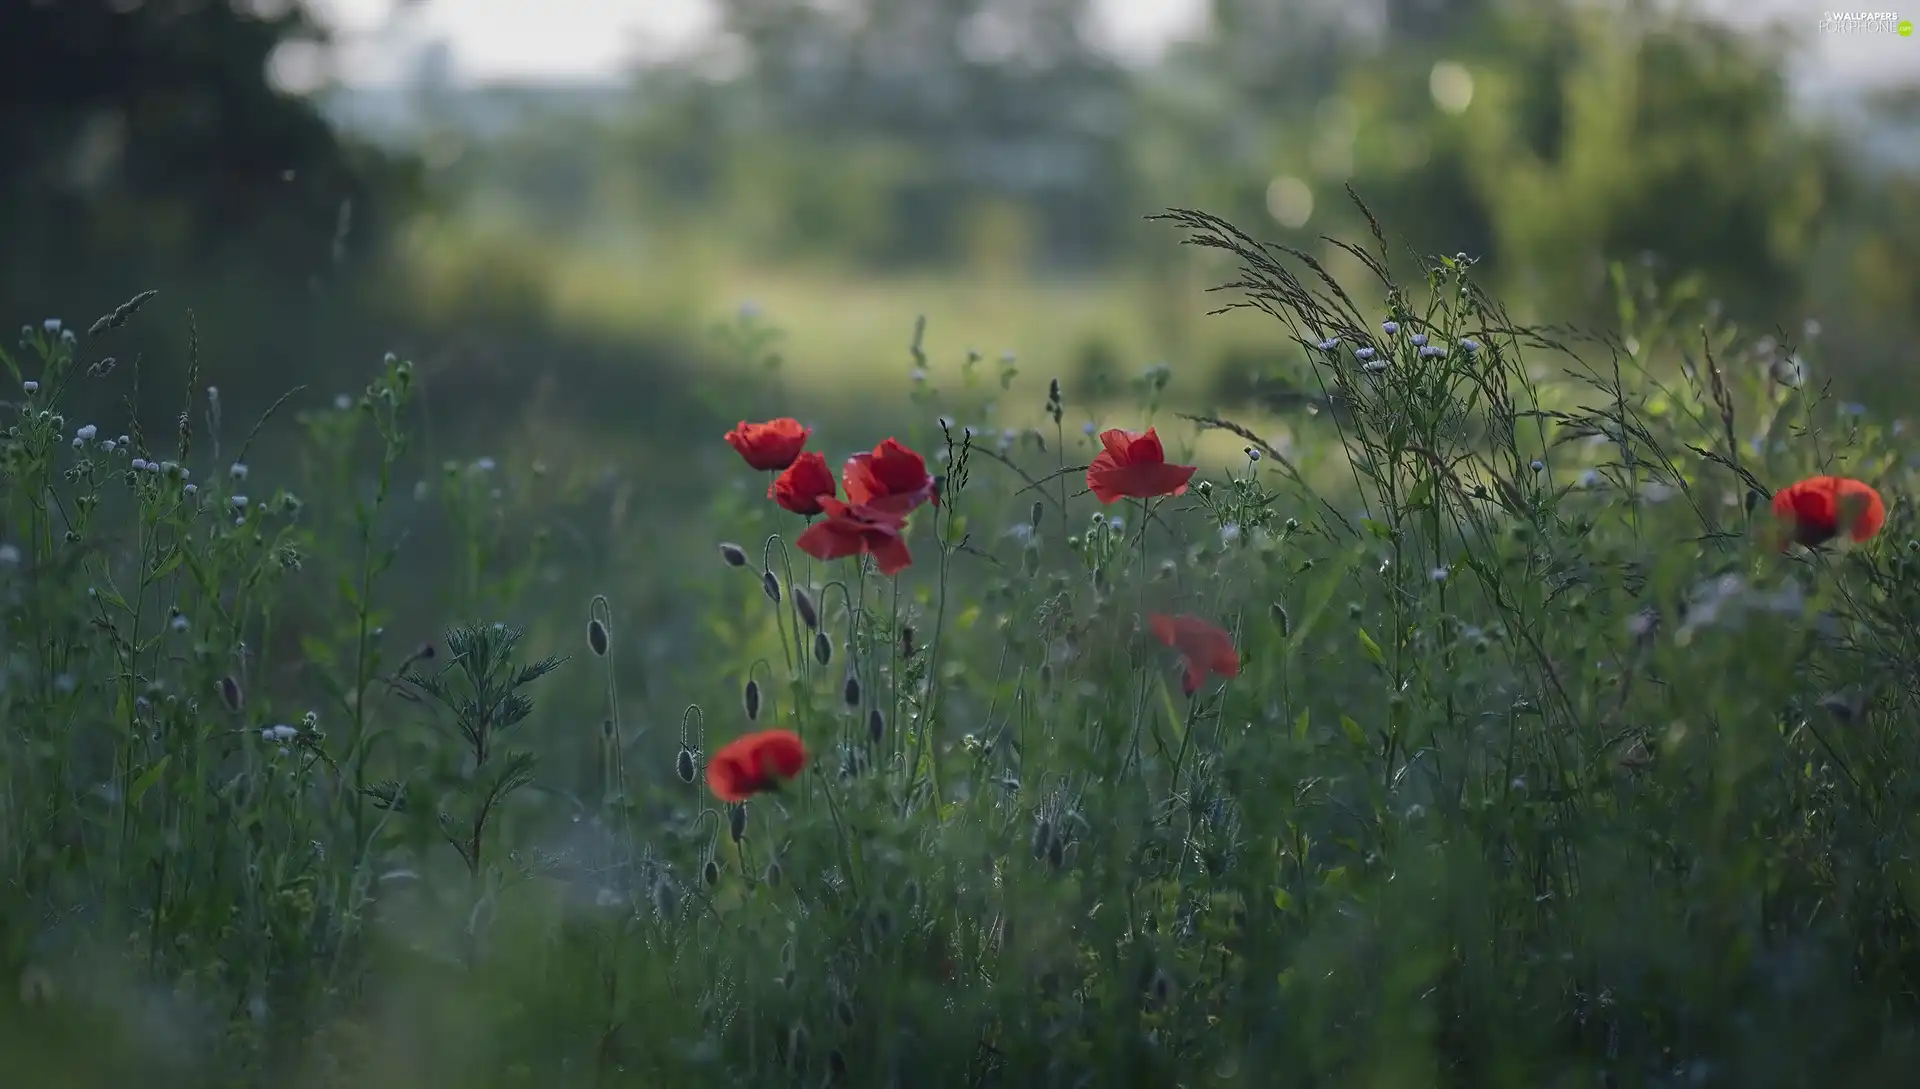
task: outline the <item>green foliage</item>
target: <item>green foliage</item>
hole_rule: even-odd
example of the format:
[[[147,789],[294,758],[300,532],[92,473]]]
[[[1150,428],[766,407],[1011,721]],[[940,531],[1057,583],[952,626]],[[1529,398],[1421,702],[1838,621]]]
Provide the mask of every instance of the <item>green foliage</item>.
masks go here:
[[[595,679],[546,647],[578,624],[507,547],[482,547],[474,462],[413,493],[485,559],[439,565],[448,612],[528,614],[526,627],[482,619],[403,653],[387,645],[404,530],[393,480],[418,419],[411,366],[389,357],[359,397],[302,415],[309,497],[246,498],[246,452],[223,454],[218,402],[194,379],[165,443],[129,419],[125,438],[65,419],[62,404],[134,303],[81,336],[36,326],[10,354],[0,565],[0,978],[0,1026],[12,1064],[48,1084],[314,1085],[1186,1085],[1898,1084],[1915,1053],[1914,787],[1920,569],[1902,427],[1834,404],[1746,330],[1615,266],[1621,340],[1593,341],[1513,321],[1479,281],[1476,262],[1348,246],[1388,305],[1379,310],[1306,253],[1258,243],[1220,218],[1183,211],[1169,219],[1239,267],[1234,287],[1310,360],[1301,382],[1340,407],[1287,450],[1234,419],[1163,411],[1164,367],[1131,380],[1134,408],[1112,420],[1013,365],[939,359],[916,330],[907,360],[918,422],[900,437],[937,462],[941,501],[913,516],[914,566],[898,580],[797,555],[754,479],[677,512],[716,539],[768,535],[703,573],[662,565],[649,579],[705,586],[705,610],[629,624],[608,593],[587,609]],[[1159,428],[1177,457],[1182,421],[1245,445],[1233,465],[1204,465],[1185,495],[1091,510],[1077,483],[1104,427]],[[1817,551],[1756,548],[1774,489],[1813,472],[1842,472],[1880,487],[1891,513],[1874,541]],[[700,772],[738,732],[796,730],[813,755],[799,779],[738,806],[712,800]],[[1185,696],[1173,653],[1152,638],[1151,614],[1193,614],[1230,632],[1241,668]],[[709,648],[675,683],[700,695],[670,736],[656,700],[620,700],[649,633]],[[989,429],[931,413],[989,419],[1020,399],[1047,412],[1038,430]],[[604,715],[581,765],[554,759],[582,706]],[[772,336],[747,318],[731,330],[742,358],[771,377]]]

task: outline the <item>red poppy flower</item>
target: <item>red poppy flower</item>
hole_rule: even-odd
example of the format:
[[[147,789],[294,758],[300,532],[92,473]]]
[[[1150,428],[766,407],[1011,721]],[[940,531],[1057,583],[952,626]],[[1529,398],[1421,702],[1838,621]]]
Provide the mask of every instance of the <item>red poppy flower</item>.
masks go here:
[[[843,472],[843,481],[848,501],[854,505],[904,515],[927,501],[938,503],[935,480],[929,473],[921,455],[889,437],[868,453],[856,454],[846,463]]]
[[[1087,486],[1103,504],[1110,504],[1124,497],[1145,499],[1162,496],[1179,496],[1185,492],[1196,467],[1167,464],[1163,447],[1154,429],[1150,427],[1145,433],[1135,433],[1113,428],[1099,435],[1104,448],[1087,469]]]
[[[1784,549],[1790,541],[1810,548],[1824,543],[1844,532],[1854,541],[1865,541],[1876,535],[1885,523],[1886,512],[1882,496],[1873,488],[1860,480],[1833,476],[1816,476],[1790,485],[1773,496],[1772,509],[1782,529],[1780,547]]]
[[[753,469],[763,471],[779,471],[788,468],[799,456],[811,431],[792,418],[781,418],[759,423],[741,422],[723,437]]]
[[[863,506],[853,506],[834,498],[822,496],[818,501],[828,518],[808,528],[796,541],[797,548],[815,558],[824,561],[862,554],[873,554],[882,574],[891,576],[911,565],[911,556],[903,535],[905,514]]]
[[[1152,632],[1159,641],[1182,654],[1186,671],[1183,680],[1183,691],[1190,696],[1203,684],[1209,672],[1228,678],[1236,677],[1240,670],[1240,660],[1229,633],[1211,622],[1189,615],[1169,616],[1151,613],[1149,619]]]
[[[802,454],[769,485],[768,495],[781,507],[796,514],[809,515],[821,513],[820,498],[836,496],[836,484],[822,454],[810,451]]]
[[[771,729],[745,735],[732,741],[713,755],[706,769],[707,782],[714,795],[725,802],[740,803],[755,794],[775,789],[783,782],[798,777],[808,761],[808,755],[798,735],[789,730]]]

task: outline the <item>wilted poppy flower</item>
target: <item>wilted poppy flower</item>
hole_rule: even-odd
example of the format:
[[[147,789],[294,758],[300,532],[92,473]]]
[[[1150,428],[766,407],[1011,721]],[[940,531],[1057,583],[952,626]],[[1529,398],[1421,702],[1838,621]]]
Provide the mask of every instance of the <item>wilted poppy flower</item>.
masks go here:
[[[890,437],[879,444],[869,453],[855,454],[843,468],[843,480],[848,502],[856,506],[904,515],[926,502],[933,501],[937,506],[936,484],[921,455]]]
[[[820,497],[819,502],[828,518],[808,528],[795,542],[800,550],[817,559],[825,561],[866,553],[873,555],[882,574],[891,576],[911,565],[911,555],[902,534],[905,514],[863,506],[853,506],[832,497]]]
[[[808,755],[798,735],[789,730],[773,729],[745,735],[729,743],[713,755],[707,767],[707,782],[714,795],[725,802],[738,803],[760,792],[775,789],[783,782],[798,777],[808,761]]]
[[[1093,460],[1087,471],[1087,486],[1104,505],[1126,497],[1145,499],[1162,496],[1179,496],[1185,492],[1196,467],[1167,464],[1162,444],[1152,427],[1142,434],[1113,429],[1101,433],[1100,438],[1104,448]]]
[[[1884,502],[1876,490],[1862,481],[1845,477],[1817,476],[1797,482],[1776,493],[1772,501],[1772,510],[1779,523],[1780,537],[1779,547],[1785,548],[1788,542],[1814,548],[1845,532],[1855,542],[1869,540],[1883,527],[1886,515]]]
[[[802,454],[770,484],[768,494],[780,507],[797,514],[810,515],[821,513],[820,498],[836,496],[835,482],[822,454],[810,451]]]
[[[1183,680],[1183,691],[1190,696],[1203,684],[1209,672],[1228,678],[1236,677],[1240,670],[1240,660],[1229,633],[1211,622],[1189,615],[1170,616],[1151,613],[1149,620],[1152,632],[1158,641],[1182,654],[1186,671]]]
[[[788,468],[799,456],[811,431],[792,418],[780,418],[760,423],[741,422],[723,437],[737,451],[750,467],[762,471],[779,471]]]

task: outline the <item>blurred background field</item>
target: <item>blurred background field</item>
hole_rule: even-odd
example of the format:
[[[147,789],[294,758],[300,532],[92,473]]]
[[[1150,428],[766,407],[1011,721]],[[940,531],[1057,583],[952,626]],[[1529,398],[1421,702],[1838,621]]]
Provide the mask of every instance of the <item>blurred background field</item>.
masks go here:
[[[419,361],[437,456],[493,456],[581,477],[612,467],[719,465],[714,436],[740,417],[794,411],[823,423],[893,410],[914,369],[905,348],[921,315],[934,368],[1012,357],[1024,378],[1008,403],[1031,423],[1049,377],[1089,410],[1156,363],[1172,366],[1168,405],[1233,412],[1280,437],[1302,422],[1300,354],[1254,316],[1205,317],[1223,270],[1143,218],[1169,206],[1205,208],[1320,256],[1347,280],[1356,264],[1321,239],[1365,234],[1343,187],[1351,186],[1412,252],[1469,254],[1518,318],[1616,327],[1609,263],[1645,264],[1661,290],[1690,290],[1785,354],[1798,353],[1839,396],[1894,408],[1910,403],[1920,311],[1920,44],[1890,35],[1831,33],[1810,1],[1766,5],[1502,0],[867,0],[687,0],[641,5],[359,0],[102,0],[94,3],[29,1],[0,12],[0,138],[0,297],[19,321],[102,312],[143,288],[165,287],[138,351],[149,401],[183,381],[192,310],[206,365],[233,418],[249,418],[298,382],[322,405],[389,349]],[[780,331],[780,403],[712,379],[743,361],[713,330],[747,312]]]
[[[1169,206],[1200,206],[1317,252],[1362,227],[1341,189],[1349,184],[1418,252],[1473,254],[1520,316],[1607,324],[1606,262],[1656,259],[1668,283],[1694,274],[1735,318],[1815,348],[1823,374],[1880,398],[1904,396],[1916,319],[1916,47],[1909,38],[1822,33],[1815,5],[1378,0],[1364,4],[1296,0],[735,2],[553,6],[537,17],[502,3],[262,2],[31,3],[6,14],[5,294],[20,317],[100,310],[153,282],[171,284],[165,309],[203,314],[209,359],[243,409],[262,407],[290,379],[318,383],[388,348],[412,350],[436,374],[475,376],[474,395],[548,377],[660,386],[650,408],[673,406],[712,361],[706,326],[747,302],[786,331],[784,357],[802,396],[843,403],[873,377],[902,375],[913,318],[926,314],[936,358],[1007,352],[1080,388],[1163,361],[1176,365],[1175,396],[1193,403],[1247,399],[1251,376],[1285,374],[1289,354],[1256,322],[1201,317],[1210,270],[1141,217]],[[149,368],[180,367],[179,328],[143,350]]]
[[[753,541],[780,527],[719,436],[736,421],[791,414],[813,424],[831,460],[891,433],[932,452],[940,415],[992,437],[1042,425],[1049,381],[1064,385],[1070,441],[1087,425],[1159,426],[1179,446],[1192,437],[1171,411],[1229,415],[1282,451],[1333,446],[1328,405],[1282,326],[1248,310],[1209,317],[1233,268],[1147,217],[1171,207],[1203,209],[1314,256],[1351,287],[1373,280],[1327,237],[1363,242],[1370,228],[1346,192],[1364,199],[1399,253],[1466,256],[1516,318],[1623,336],[1650,323],[1627,307],[1680,301],[1738,329],[1749,376],[1791,363],[1834,397],[1894,420],[1920,404],[1920,39],[1830,32],[1811,0],[1764,4],[1583,0],[579,0],[13,0],[0,4],[0,305],[8,321],[82,327],[144,289],[160,291],[120,342],[112,381],[79,386],[64,412],[108,426],[129,399],[152,430],[216,387],[228,444],[291,388],[300,389],[248,457],[257,494],[333,482],[323,439],[337,398],[357,398],[390,350],[416,363],[421,431],[397,484],[403,548],[383,613],[394,647],[426,642],[475,611],[528,625],[541,648],[576,644],[589,597],[604,592],[636,648],[621,684],[646,757],[666,767],[681,707],[715,699],[712,678],[737,672],[756,602],[712,558],[719,536]],[[543,722],[599,722],[598,684],[574,684],[546,696]],[[1214,432],[1194,455],[1207,473],[1239,458],[1243,441]],[[1156,374],[1167,381],[1152,422],[1134,409]],[[296,690],[305,665],[296,642],[278,660]],[[1653,373],[1679,365],[1673,352],[1639,361]]]

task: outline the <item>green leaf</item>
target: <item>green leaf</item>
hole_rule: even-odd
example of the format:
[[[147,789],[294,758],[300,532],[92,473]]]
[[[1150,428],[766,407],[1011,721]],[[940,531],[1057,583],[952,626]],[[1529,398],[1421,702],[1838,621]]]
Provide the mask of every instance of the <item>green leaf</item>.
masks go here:
[[[1364,518],[1361,520],[1364,528],[1375,537],[1382,540],[1392,540],[1393,530],[1385,524],[1369,518]]]
[[[1276,888],[1273,895],[1274,906],[1282,912],[1289,912],[1293,910],[1294,903],[1293,896],[1283,888]]]
[[[1408,510],[1420,509],[1425,507],[1431,499],[1435,489],[1435,477],[1427,476],[1419,480],[1406,499],[1405,506]]]
[[[128,794],[128,806],[136,806],[147,792],[160,780],[170,762],[170,754],[163,756],[139,776],[132,785]]]
[[[1343,714],[1340,718],[1340,724],[1343,731],[1350,741],[1357,747],[1363,749],[1371,749],[1364,728],[1351,717]]]
[[[1365,629],[1359,629],[1358,636],[1362,648],[1367,657],[1375,664],[1384,668],[1386,664],[1385,656],[1381,648]]]
[[[1296,741],[1304,741],[1309,735],[1310,711],[1303,709],[1296,718],[1293,725],[1292,736]]]
[[[342,604],[350,611],[358,612],[359,604],[359,595],[357,590],[350,580],[344,575],[338,579],[337,591],[340,595]]]

